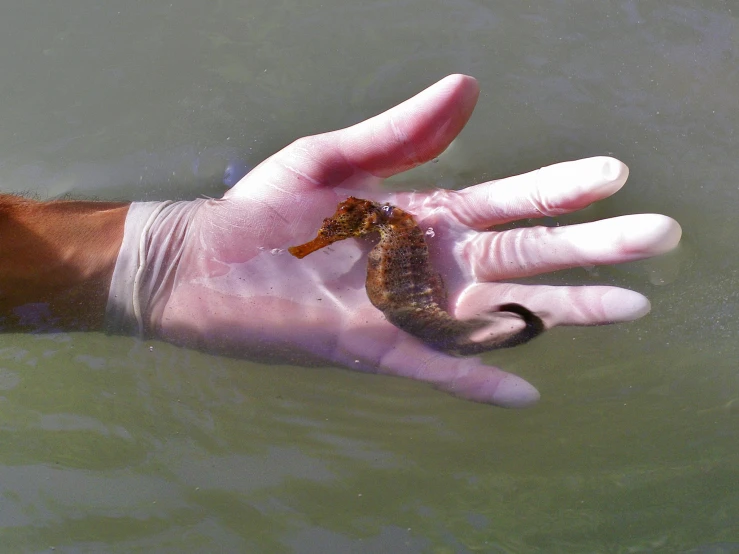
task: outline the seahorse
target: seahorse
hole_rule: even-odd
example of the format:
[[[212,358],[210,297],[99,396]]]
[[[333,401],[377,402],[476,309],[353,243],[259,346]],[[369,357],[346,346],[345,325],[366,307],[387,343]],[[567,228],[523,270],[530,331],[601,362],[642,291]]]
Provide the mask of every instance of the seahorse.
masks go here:
[[[520,304],[506,303],[489,313],[487,318],[458,320],[447,312],[447,295],[441,276],[432,266],[424,233],[418,226],[413,215],[395,206],[357,198],[350,197],[338,205],[336,213],[324,220],[314,240],[288,249],[293,256],[300,258],[337,241],[377,233],[381,238],[369,253],[366,280],[366,291],[371,303],[383,313],[388,321],[400,329],[418,338],[435,349],[454,354],[471,355],[494,349],[516,346],[532,339],[544,331],[544,323],[538,316]],[[471,340],[471,335],[491,324],[502,313],[511,313],[521,317],[525,324],[522,330],[478,342]]]

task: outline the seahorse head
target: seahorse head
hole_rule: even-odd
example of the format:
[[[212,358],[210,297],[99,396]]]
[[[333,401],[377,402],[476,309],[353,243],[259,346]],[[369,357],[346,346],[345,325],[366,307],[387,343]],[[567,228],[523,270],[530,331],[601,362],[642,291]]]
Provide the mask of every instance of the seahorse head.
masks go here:
[[[389,205],[381,205],[372,201],[350,197],[338,205],[337,210],[332,216],[325,219],[315,239],[302,245],[289,248],[289,252],[295,256],[301,258],[329,244],[352,237],[359,237],[377,231],[377,226],[385,222],[393,213],[393,207]]]

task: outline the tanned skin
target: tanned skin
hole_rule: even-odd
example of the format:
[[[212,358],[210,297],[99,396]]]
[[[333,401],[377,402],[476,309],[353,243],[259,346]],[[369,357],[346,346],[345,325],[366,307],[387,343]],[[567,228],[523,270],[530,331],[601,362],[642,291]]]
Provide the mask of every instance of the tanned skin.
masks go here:
[[[98,330],[102,328],[110,283],[122,240],[129,203],[74,201],[58,201],[42,202],[11,195],[0,195],[0,330],[7,332],[52,329],[77,330]]]

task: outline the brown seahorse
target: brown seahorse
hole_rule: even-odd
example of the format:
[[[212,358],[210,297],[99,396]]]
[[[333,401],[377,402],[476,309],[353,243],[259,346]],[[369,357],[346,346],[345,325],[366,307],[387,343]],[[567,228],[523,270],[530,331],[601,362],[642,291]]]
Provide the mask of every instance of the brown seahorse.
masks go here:
[[[335,215],[325,219],[315,239],[301,245],[288,248],[291,254],[300,258],[337,241],[352,237],[358,237],[379,232],[380,240],[369,253],[366,283],[366,290],[371,303],[385,314],[386,319],[399,328],[415,336],[438,350],[465,355],[478,353],[498,348],[512,347],[530,340],[544,331],[544,325],[541,319],[525,307],[514,303],[504,304],[490,314],[505,312],[519,315],[526,325],[522,330],[479,342],[471,341],[471,335],[492,323],[494,317],[457,320],[446,311],[447,299],[441,276],[431,265],[424,233],[417,225],[412,215],[395,206],[351,197],[339,204]]]

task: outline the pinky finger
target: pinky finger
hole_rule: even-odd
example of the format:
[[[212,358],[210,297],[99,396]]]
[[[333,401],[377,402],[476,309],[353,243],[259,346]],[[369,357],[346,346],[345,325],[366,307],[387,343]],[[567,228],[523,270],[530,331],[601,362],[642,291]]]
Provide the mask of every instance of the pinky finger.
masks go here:
[[[434,350],[409,336],[407,340],[401,340],[381,358],[379,372],[429,382],[438,388],[461,398],[508,408],[523,408],[536,403],[540,397],[539,392],[533,386],[523,379],[493,366],[484,365],[478,358],[457,358]]]

